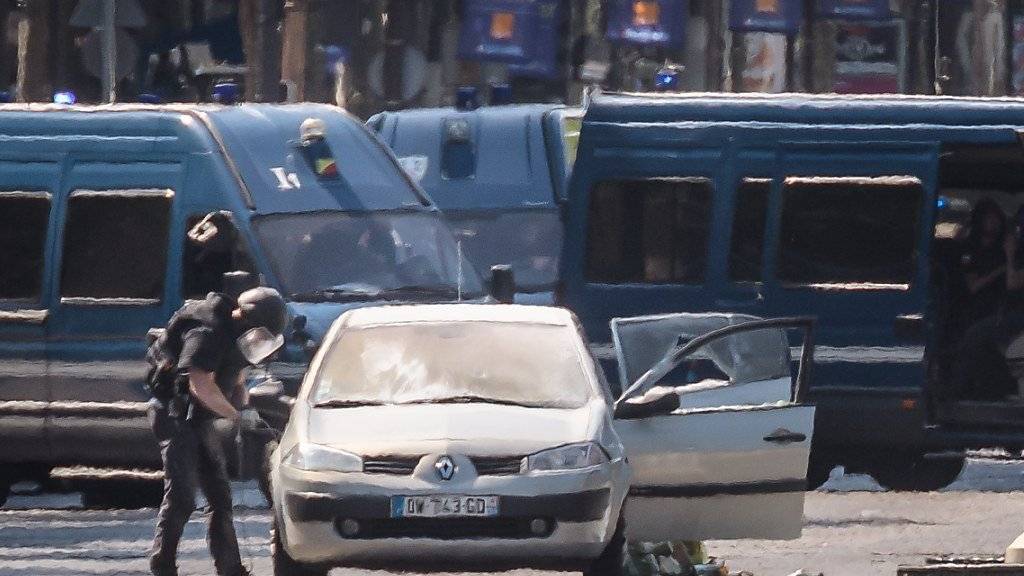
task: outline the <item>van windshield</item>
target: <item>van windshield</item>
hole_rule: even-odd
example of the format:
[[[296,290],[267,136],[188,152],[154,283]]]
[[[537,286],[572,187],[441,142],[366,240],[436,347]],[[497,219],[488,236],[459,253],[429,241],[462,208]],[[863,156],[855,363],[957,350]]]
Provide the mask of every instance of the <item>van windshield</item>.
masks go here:
[[[452,232],[434,212],[397,211],[393,212],[326,212],[264,216],[253,221],[256,234],[280,281],[294,301],[341,301],[387,299],[393,297],[398,299],[455,300],[461,290],[463,298],[482,297],[482,285],[476,270],[466,261],[460,262]]]
[[[576,332],[568,326],[505,322],[453,321],[449,322],[419,322],[344,329],[326,354],[311,399],[319,408],[387,404],[497,403],[539,408],[580,408],[592,397],[592,388],[583,368]]]
[[[458,238],[462,238],[463,251],[482,274],[489,276],[491,267],[498,264],[507,264],[512,266],[517,286],[520,292],[539,292],[553,289],[557,279],[562,242],[562,225],[557,209],[532,209],[518,212],[502,211],[446,211],[446,215]]]

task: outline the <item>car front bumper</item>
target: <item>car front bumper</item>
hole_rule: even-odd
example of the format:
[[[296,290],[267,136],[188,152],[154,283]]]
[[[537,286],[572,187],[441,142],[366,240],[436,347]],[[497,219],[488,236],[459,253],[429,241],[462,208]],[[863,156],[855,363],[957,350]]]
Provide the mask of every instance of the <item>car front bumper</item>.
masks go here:
[[[480,476],[452,485],[416,478],[357,473],[304,472],[280,465],[275,473],[275,508],[285,548],[294,559],[304,562],[351,566],[384,567],[414,566],[420,569],[531,567],[557,569],[578,569],[600,554],[612,537],[628,485],[628,466],[620,460],[582,470],[497,476]],[[499,516],[490,518],[391,518],[391,497],[446,494],[499,496]],[[356,534],[342,535],[345,520],[357,522],[359,529]]]

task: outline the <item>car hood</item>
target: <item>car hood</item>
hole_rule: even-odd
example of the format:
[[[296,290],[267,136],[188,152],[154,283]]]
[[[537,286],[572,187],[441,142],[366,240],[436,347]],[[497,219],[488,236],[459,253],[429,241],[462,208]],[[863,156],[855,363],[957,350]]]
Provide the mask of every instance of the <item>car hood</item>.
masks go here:
[[[591,409],[589,405],[579,409],[546,409],[475,403],[465,404],[387,406],[323,409],[310,408],[308,420],[308,439],[312,442],[331,446],[364,456],[392,454],[408,455],[447,452],[484,456],[518,456],[569,443],[587,440]]]

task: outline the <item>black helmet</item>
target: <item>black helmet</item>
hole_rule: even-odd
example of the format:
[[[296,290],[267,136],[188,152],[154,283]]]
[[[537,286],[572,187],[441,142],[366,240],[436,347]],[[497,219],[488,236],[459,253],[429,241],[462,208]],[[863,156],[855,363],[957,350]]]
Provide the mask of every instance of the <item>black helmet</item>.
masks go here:
[[[253,327],[265,327],[276,335],[283,333],[287,320],[287,314],[285,301],[277,290],[267,287],[257,287],[245,291],[238,298],[238,305],[246,322]]]

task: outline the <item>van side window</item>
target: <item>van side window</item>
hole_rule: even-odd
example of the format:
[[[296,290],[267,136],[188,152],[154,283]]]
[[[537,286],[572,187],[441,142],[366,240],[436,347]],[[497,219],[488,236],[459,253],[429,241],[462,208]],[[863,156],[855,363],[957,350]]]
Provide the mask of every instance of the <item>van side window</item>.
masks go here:
[[[51,200],[48,192],[0,192],[0,300],[40,300],[44,267],[44,258]]]
[[[762,267],[767,210],[771,183],[770,179],[747,178],[742,181],[736,191],[735,210],[733,219],[730,251],[729,256],[729,269],[730,279],[735,282],[762,282]]]
[[[599,283],[637,283],[698,284],[704,281],[706,267],[712,196],[712,182],[704,178],[661,178],[644,180],[601,182],[593,189],[590,196],[587,244],[587,281]]]
[[[237,229],[231,221],[223,218],[216,221],[215,225],[224,236],[205,245],[201,245],[189,238],[187,232],[191,231],[198,224],[207,220],[207,215],[196,214],[189,217],[186,221],[182,268],[183,282],[183,295],[185,299],[202,299],[210,292],[219,292],[224,290],[223,282],[225,273],[236,271],[256,272],[246,249],[244,241]]]
[[[778,278],[785,283],[803,285],[875,285],[885,287],[906,288],[914,277],[923,189],[919,180],[907,177],[880,177],[876,178],[787,178],[784,185],[778,271]]]
[[[160,300],[164,292],[171,204],[173,193],[169,190],[132,190],[92,191],[78,190],[72,192],[68,201],[67,218],[64,233],[61,284],[61,296],[65,298],[116,298]]]

